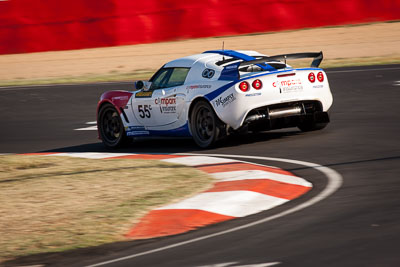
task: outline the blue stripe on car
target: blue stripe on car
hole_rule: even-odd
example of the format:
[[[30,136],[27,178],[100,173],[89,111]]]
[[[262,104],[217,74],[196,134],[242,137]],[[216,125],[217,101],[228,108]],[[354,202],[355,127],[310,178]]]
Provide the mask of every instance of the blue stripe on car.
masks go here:
[[[233,81],[219,88],[212,92],[207,94],[204,96],[207,100],[211,102],[214,99],[227,90],[234,85],[237,81]]]
[[[239,78],[239,73],[238,68],[240,64],[240,62],[233,64],[225,67],[222,71],[218,80],[229,80],[227,81],[238,80]]]
[[[188,123],[186,121],[186,124],[182,126],[175,129],[167,130],[148,130],[150,129],[145,130],[144,131],[145,127],[139,127],[136,129],[133,128],[127,131],[125,135],[133,137],[148,136],[161,136],[159,137],[165,136],[186,137],[190,137],[191,135],[189,129]]]
[[[253,57],[233,50],[209,50],[211,51],[206,51],[202,53],[214,53],[218,54],[235,58],[244,60],[245,61],[249,61],[257,59]],[[262,64],[255,64],[260,67],[264,70],[267,71],[271,71],[276,70],[275,68],[266,63]]]

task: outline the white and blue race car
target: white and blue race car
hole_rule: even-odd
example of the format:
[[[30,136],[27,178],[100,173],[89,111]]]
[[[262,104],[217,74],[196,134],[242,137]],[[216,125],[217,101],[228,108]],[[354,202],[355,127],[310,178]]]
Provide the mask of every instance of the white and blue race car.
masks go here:
[[[323,70],[318,67],[323,57],[322,52],[314,53],[302,53],[268,56],[252,51],[215,50],[180,58],[167,63],[155,73],[149,81],[139,81],[135,83],[136,91],[108,91],[102,95],[97,107],[97,121],[99,137],[108,148],[117,148],[130,138],[155,136],[192,137],[198,146],[206,148],[233,132],[245,130],[252,131],[260,131],[292,127],[297,127],[303,131],[319,130],[325,127],[329,121],[328,111],[332,104],[333,100],[326,74]],[[293,68],[286,63],[286,59],[313,58],[310,68]]]

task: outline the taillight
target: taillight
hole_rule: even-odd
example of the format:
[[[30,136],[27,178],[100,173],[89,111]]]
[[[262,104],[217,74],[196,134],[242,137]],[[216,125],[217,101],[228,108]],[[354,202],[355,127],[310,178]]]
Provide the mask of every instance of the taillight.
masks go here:
[[[322,72],[318,72],[317,77],[317,78],[319,82],[323,82],[324,80],[324,76]]]
[[[314,83],[315,81],[315,74],[311,72],[310,74],[309,72],[308,78],[311,83]]]
[[[249,89],[249,83],[245,81],[241,82],[239,85],[239,89],[244,92],[248,91]]]
[[[257,91],[258,90],[262,88],[262,84],[261,80],[257,79],[253,81],[252,83],[253,89],[254,87]]]

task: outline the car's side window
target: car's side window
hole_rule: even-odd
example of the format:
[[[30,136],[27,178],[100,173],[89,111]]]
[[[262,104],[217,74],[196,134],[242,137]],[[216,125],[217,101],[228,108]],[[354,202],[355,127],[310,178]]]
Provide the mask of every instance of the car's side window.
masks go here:
[[[185,80],[189,70],[189,68],[174,68],[172,72],[169,80],[167,84],[167,87],[179,86],[184,84]]]
[[[150,89],[152,90],[171,87],[183,85],[184,83],[187,75],[190,69],[191,68],[182,68],[176,67],[178,68],[163,68],[158,71],[151,79],[152,84]]]

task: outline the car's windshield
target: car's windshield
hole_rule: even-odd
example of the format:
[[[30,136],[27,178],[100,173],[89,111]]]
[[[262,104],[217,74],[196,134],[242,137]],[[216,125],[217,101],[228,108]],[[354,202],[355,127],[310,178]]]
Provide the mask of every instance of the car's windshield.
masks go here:
[[[184,84],[187,75],[190,69],[191,68],[182,68],[178,67],[176,68],[163,68],[158,71],[151,79],[152,84],[150,89],[152,90],[177,86]]]

